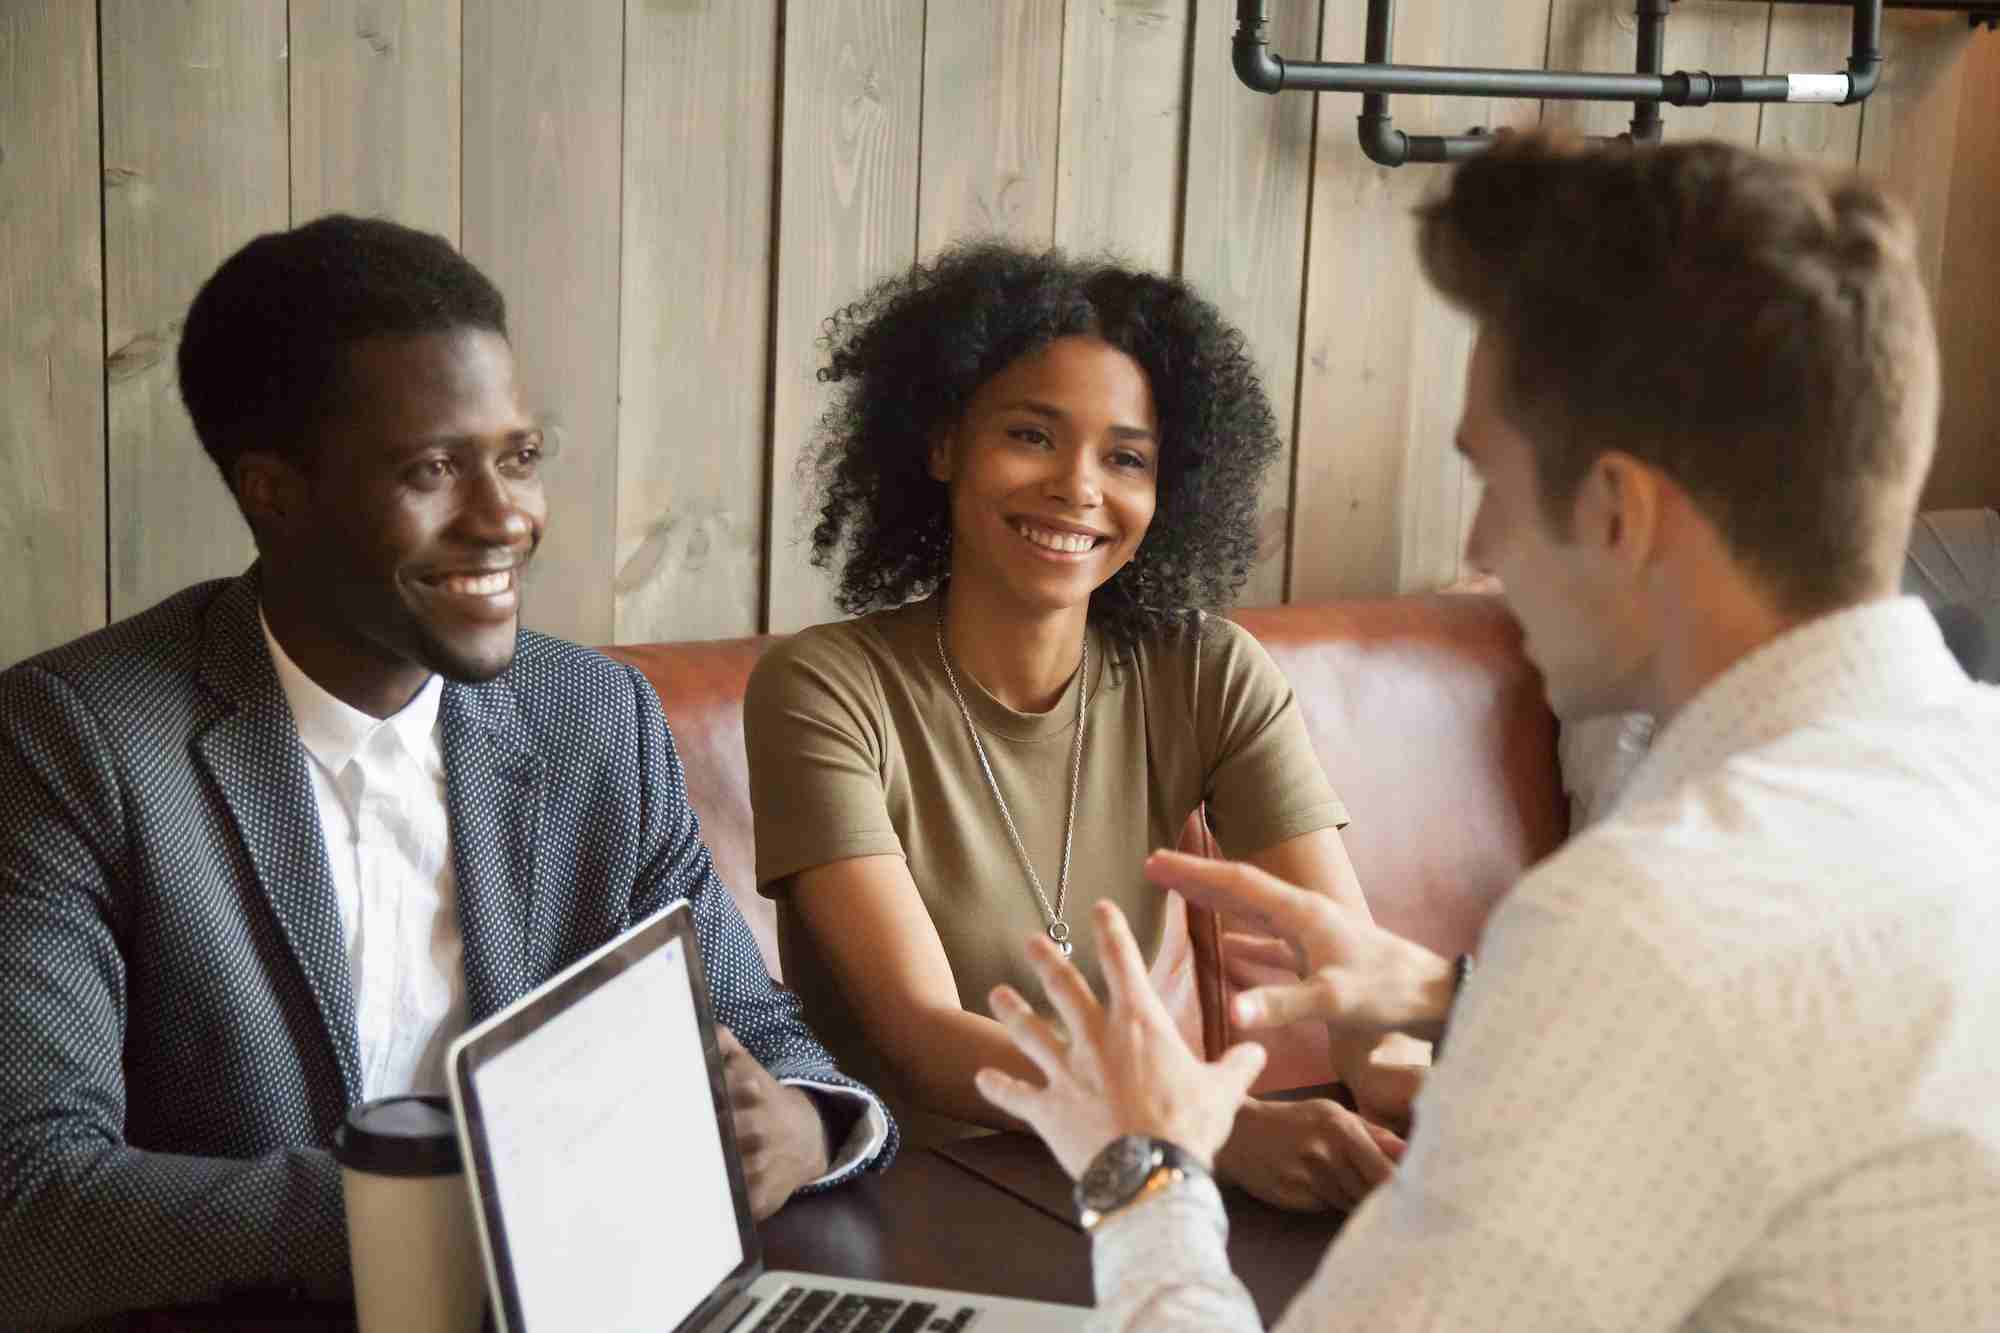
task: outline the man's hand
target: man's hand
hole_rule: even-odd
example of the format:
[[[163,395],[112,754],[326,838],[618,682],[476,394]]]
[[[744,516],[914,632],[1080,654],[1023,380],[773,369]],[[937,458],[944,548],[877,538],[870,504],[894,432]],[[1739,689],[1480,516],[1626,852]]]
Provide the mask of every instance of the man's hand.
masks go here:
[[[1245,919],[1289,943],[1297,956],[1301,981],[1260,986],[1235,996],[1231,1018],[1243,1028],[1273,1027],[1310,1018],[1327,1023],[1340,1040],[1378,1037],[1397,1031],[1432,1040],[1440,1033],[1451,1004],[1453,963],[1380,927],[1327,896],[1291,885],[1249,864],[1157,851],[1146,861],[1146,874],[1155,884],[1181,892],[1188,901]]]
[[[1243,1097],[1265,1061],[1262,1048],[1248,1042],[1232,1049],[1211,1065],[1191,1053],[1147,979],[1144,961],[1122,913],[1109,901],[1100,901],[1093,916],[1108,998],[1101,1006],[1082,977],[1045,936],[1038,934],[1028,944],[1028,957],[1068,1036],[1038,1016],[1010,986],[995,987],[990,1005],[1019,1049],[1039,1068],[1047,1081],[1043,1088],[988,1067],[977,1072],[977,1089],[995,1106],[1033,1126],[1071,1177],[1079,1177],[1105,1145],[1122,1134],[1144,1134],[1169,1141],[1206,1165],[1229,1135]]]
[[[1241,1106],[1233,1133],[1214,1160],[1217,1175],[1270,1204],[1297,1212],[1353,1208],[1377,1185],[1388,1179],[1404,1150],[1403,1139],[1325,1098],[1285,1102],[1248,1100]]]
[[[1332,1070],[1347,1087],[1364,1119],[1406,1138],[1411,1131],[1413,1103],[1422,1086],[1429,1062],[1428,1044],[1398,1033],[1379,1038],[1368,1036],[1331,1042]],[[1221,953],[1225,979],[1235,992],[1280,985],[1296,985],[1301,979],[1301,960],[1291,944],[1272,936],[1230,930],[1221,937]],[[1256,1185],[1245,1182],[1245,1187],[1264,1198],[1271,1198]]]
[[[724,1062],[725,1083],[753,1214],[760,1221],[776,1212],[797,1189],[824,1174],[828,1168],[828,1149],[824,1124],[812,1099],[800,1089],[778,1083],[725,1026],[716,1031]]]

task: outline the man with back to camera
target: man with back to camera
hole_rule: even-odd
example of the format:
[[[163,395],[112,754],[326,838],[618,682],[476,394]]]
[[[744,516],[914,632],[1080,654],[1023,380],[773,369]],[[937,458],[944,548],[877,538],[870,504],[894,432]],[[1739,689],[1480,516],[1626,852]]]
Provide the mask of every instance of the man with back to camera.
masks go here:
[[[1433,283],[1479,323],[1458,445],[1485,483],[1467,554],[1501,579],[1558,716],[1651,712],[1661,731],[1616,810],[1520,879],[1488,921],[1475,974],[1250,867],[1156,853],[1148,874],[1194,901],[1259,920],[1294,946],[1305,978],[1238,997],[1246,1027],[1317,1016],[1353,1032],[1450,1037],[1416,1105],[1417,1129],[1397,1173],[1359,1208],[1282,1324],[1286,1329],[1779,1330],[2000,1328],[2000,900],[2000,693],[1969,682],[1921,601],[1895,595],[1915,504],[1933,449],[1939,389],[1936,346],[1907,219],[1871,185],[1717,144],[1580,146],[1536,134],[1470,161],[1420,214],[1422,258]],[[981,1090],[1048,1140],[1091,1213],[1098,1301],[1107,1328],[1248,1330],[1257,1313],[1227,1267],[1224,1212],[1202,1172],[1262,1058],[1250,1045],[1205,1066],[1185,1049],[1149,988],[1123,919],[1099,913],[1107,1003],[1045,946],[1030,948],[1069,1040],[1001,988],[991,1001],[1048,1086],[983,1071]]]
[[[632,668],[518,626],[522,574],[543,536],[542,432],[520,407],[501,294],[443,239],[381,221],[336,216],[250,242],[195,297],[178,351],[182,393],[199,434],[251,524],[260,558],[244,576],[193,586],[146,612],[0,673],[0,1199],[0,1326],[14,1328],[265,1289],[344,1300],[350,1282],[338,1171],[326,1149],[347,1108],[369,1097],[444,1088],[443,1051],[456,1034],[627,927],[679,899],[690,899],[723,1037],[728,1085],[754,1211],[765,1217],[796,1190],[831,1184],[893,1155],[895,1131],[873,1095],[837,1073],[788,992],[776,987],[700,839],[670,735],[651,686]]]

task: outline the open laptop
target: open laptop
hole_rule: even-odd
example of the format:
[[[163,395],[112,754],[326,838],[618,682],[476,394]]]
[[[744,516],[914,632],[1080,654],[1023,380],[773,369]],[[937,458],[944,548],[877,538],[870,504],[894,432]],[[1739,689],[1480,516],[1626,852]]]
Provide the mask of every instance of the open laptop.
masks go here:
[[[1090,1314],[1085,1308],[764,1269],[726,1099],[722,1060],[690,912],[683,902],[637,926],[458,1038],[449,1051],[450,1091],[474,1203],[495,1323],[502,1333],[548,1333],[552,1330],[686,1330],[712,1333],[950,1333],[1079,1329]]]

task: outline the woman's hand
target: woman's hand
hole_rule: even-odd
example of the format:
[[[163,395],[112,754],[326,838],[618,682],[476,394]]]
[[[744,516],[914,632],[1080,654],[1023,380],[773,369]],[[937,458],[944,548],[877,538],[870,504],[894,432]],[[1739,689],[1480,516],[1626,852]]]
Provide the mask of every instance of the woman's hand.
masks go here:
[[[1388,1179],[1405,1149],[1403,1138],[1325,1098],[1284,1102],[1247,1099],[1239,1110],[1233,1132],[1214,1161],[1217,1175],[1276,1207],[1302,1212],[1353,1208],[1377,1185]]]

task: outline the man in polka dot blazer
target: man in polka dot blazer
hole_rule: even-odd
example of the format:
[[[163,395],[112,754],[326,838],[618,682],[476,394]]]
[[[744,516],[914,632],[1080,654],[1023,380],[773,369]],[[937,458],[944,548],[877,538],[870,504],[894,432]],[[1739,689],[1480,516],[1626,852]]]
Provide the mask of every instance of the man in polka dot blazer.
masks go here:
[[[440,1087],[449,1038],[619,932],[678,899],[691,901],[726,1050],[729,1087],[756,1211],[890,1159],[896,1132],[876,1098],[837,1072],[787,991],[775,985],[700,839],[671,737],[645,678],[592,652],[517,627],[521,575],[542,536],[541,433],[519,405],[500,294],[442,240],[383,222],[334,217],[250,243],[210,278],[190,310],[179,354],[183,399],[256,534],[260,560],[243,577],[194,586],[133,618],[0,673],[0,1327],[16,1329],[267,1289],[343,1300],[349,1283],[339,1176],[326,1148],[346,1110],[367,1097]]]

